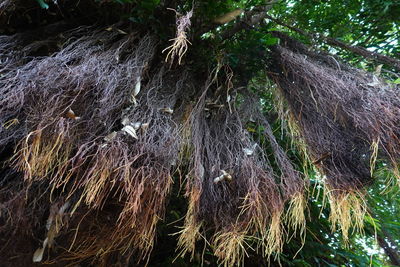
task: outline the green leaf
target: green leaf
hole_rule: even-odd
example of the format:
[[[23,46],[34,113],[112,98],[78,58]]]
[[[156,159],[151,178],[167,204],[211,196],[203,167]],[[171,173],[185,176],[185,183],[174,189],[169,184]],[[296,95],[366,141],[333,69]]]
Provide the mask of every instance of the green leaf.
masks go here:
[[[270,37],[268,38],[262,39],[262,43],[267,46],[271,46],[277,44],[279,40],[279,39],[274,37]]]
[[[383,223],[387,226],[388,226],[400,229],[400,223],[398,222],[391,221]]]
[[[400,84],[400,78],[398,78],[391,83],[395,84]]]
[[[44,0],[36,0],[42,9],[48,9],[49,7],[49,5],[47,3],[46,4]]]

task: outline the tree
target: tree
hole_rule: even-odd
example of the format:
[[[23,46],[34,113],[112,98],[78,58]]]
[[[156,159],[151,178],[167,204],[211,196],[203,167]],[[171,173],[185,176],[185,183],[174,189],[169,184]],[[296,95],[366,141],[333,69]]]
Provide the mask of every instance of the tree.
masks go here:
[[[375,236],[384,253],[373,258],[373,264],[399,264],[397,241],[398,216],[384,218],[388,212],[398,214],[398,201],[385,199],[396,195],[395,190],[385,196],[379,195],[385,184],[394,186],[399,176],[400,142],[399,55],[399,20],[396,15],[400,5],[395,1],[342,1],[230,1],[121,0],[111,1],[19,1],[1,0],[0,5],[1,36],[0,41],[0,123],[0,151],[4,160],[0,182],[2,261],[5,265],[29,265],[33,262],[62,265],[79,263],[101,265],[130,265],[165,262],[154,257],[172,249],[186,261],[190,259],[201,264],[217,262],[225,265],[283,263],[287,265],[366,264],[369,259],[355,256],[339,246],[345,244],[362,251],[370,240],[357,233],[364,229],[368,237]],[[179,231],[160,221],[166,218],[178,220]],[[313,187],[323,191],[323,196],[312,197]],[[298,251],[299,259],[291,259]]]

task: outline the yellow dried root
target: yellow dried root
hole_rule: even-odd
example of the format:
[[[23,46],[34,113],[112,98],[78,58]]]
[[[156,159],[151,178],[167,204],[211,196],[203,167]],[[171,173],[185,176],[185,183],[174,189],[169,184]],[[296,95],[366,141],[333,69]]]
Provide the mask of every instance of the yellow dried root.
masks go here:
[[[367,210],[365,200],[361,193],[353,192],[348,192],[337,194],[333,194],[332,190],[327,192],[331,210],[330,214],[329,219],[332,225],[332,231],[336,231],[338,227],[341,230],[344,242],[348,242],[349,232],[350,229],[353,228],[353,232],[363,232],[364,220]]]
[[[201,233],[200,235],[200,230],[202,226],[202,222],[197,222],[195,214],[199,204],[201,192],[197,189],[193,189],[190,193],[188,210],[186,216],[184,224],[183,229],[176,234],[180,234],[178,241],[177,249],[180,251],[178,256],[183,256],[187,253],[191,253],[191,259],[193,259],[195,250],[195,245],[196,241],[200,239]]]
[[[231,231],[223,232],[219,232],[215,234],[213,245],[215,247],[214,254],[220,259],[222,264],[227,267],[230,266],[238,266],[243,265],[244,256],[247,255],[245,246],[250,247],[246,244],[245,239],[246,235],[244,231],[238,231],[234,229]]]
[[[67,140],[67,134],[65,129],[60,129],[58,133],[54,136],[48,137],[43,137],[43,129],[39,129],[29,133],[25,139],[20,142],[19,146],[19,150],[17,150],[12,160],[14,162],[14,166],[19,170],[24,172],[25,179],[31,181],[35,179],[42,179],[52,174],[62,165],[68,160],[72,147]]]

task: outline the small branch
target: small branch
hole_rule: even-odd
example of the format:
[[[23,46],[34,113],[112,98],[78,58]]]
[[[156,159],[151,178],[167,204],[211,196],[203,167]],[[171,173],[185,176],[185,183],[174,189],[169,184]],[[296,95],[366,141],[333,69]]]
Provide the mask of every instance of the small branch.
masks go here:
[[[266,15],[266,18],[274,22],[291,30],[307,37],[311,39],[314,39],[314,36],[311,34],[305,31],[295,27],[287,24],[283,22],[268,15]]]

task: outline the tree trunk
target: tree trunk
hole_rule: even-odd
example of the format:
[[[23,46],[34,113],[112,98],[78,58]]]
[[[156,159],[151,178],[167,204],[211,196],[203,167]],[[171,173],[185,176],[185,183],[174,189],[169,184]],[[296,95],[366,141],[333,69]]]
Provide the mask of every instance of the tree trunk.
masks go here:
[[[390,261],[391,264],[395,266],[400,266],[400,257],[398,251],[392,246],[396,243],[394,241],[389,234],[383,229],[381,229],[381,233],[377,233],[377,240],[380,247],[384,250],[386,255],[389,257]],[[390,244],[386,241],[387,239],[390,243]]]

